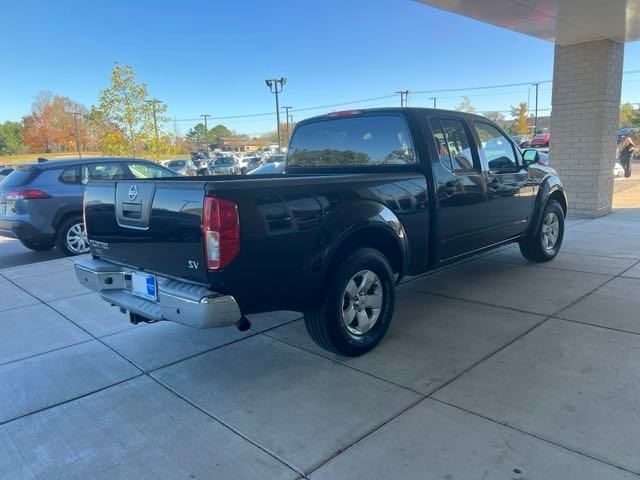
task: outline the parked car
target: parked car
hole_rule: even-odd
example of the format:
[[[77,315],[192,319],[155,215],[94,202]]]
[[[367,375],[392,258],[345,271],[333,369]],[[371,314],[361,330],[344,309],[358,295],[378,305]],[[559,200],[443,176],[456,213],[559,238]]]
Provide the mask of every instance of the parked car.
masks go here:
[[[617,132],[617,143],[620,144],[625,138],[629,136],[633,136],[637,135],[640,130],[640,129],[631,127],[626,127],[628,128],[620,128]]]
[[[219,157],[209,163],[209,175],[231,175],[236,174],[241,172],[236,161],[234,157],[230,156],[222,156],[224,157]]]
[[[0,166],[0,182],[10,174],[14,169],[14,167],[10,166]]]
[[[549,147],[551,137],[550,133],[543,133],[535,135],[531,140],[530,143],[530,148],[542,148]]]
[[[268,156],[265,161],[265,163],[281,163],[286,161],[286,156],[281,154],[275,154]]]
[[[246,174],[250,172],[259,167],[262,163],[260,157],[250,156],[242,157],[238,162],[238,167],[241,174]]]
[[[91,183],[86,190],[85,214],[93,257],[75,262],[77,279],[110,303],[128,312],[133,323],[169,320],[199,327],[235,325],[242,330],[249,328],[248,314],[284,309],[304,312],[305,326],[315,342],[327,350],[354,357],[373,349],[384,337],[393,317],[396,284],[404,275],[417,275],[497,246],[517,242],[524,257],[535,262],[550,262],[559,252],[563,238],[567,201],[561,181],[552,168],[523,160],[519,148],[496,124],[483,117],[461,112],[414,108],[388,108],[334,113],[300,121],[293,130],[284,175],[264,177],[256,175],[202,179],[161,179]],[[126,196],[133,187],[141,193],[133,201]],[[134,209],[140,216],[125,215]]]
[[[150,161],[135,159],[113,158],[92,158],[90,159],[56,160],[18,165],[0,184],[0,234],[17,237],[24,246],[32,250],[40,251],[49,250],[55,246],[67,255],[83,254],[89,252],[82,215],[83,194],[89,180],[115,180],[172,177],[177,175],[167,168]],[[128,198],[134,200],[133,191]]]
[[[530,142],[531,138],[529,136],[525,135],[513,135],[515,136],[511,136],[512,140],[521,148],[527,148],[530,146]]]
[[[176,173],[176,174],[184,176],[193,176],[197,175],[198,169],[192,160],[184,159],[177,159],[173,160],[170,160],[163,162],[163,165]]]
[[[276,174],[280,174],[284,173],[285,167],[285,162],[277,162],[275,163],[269,163],[262,165],[251,171],[247,173],[253,175]]]

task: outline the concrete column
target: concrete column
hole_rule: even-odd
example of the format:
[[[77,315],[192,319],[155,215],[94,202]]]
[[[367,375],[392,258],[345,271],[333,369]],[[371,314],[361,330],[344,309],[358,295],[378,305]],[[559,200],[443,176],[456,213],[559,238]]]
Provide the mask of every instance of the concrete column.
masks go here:
[[[591,217],[606,215],[611,211],[613,187],[613,171],[616,147],[616,131],[618,127],[624,45],[610,40],[601,40],[565,46],[555,45],[552,104],[550,158],[552,167],[557,169],[566,188],[569,200],[569,214]]]

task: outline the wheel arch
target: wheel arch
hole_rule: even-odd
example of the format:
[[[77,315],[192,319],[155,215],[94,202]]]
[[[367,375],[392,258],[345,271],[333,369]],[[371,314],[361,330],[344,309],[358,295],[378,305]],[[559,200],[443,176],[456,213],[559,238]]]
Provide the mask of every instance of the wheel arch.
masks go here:
[[[397,216],[385,205],[375,202],[358,202],[335,218],[340,218],[339,223],[332,222],[326,226],[327,231],[336,232],[330,248],[326,250],[326,254],[322,263],[325,267],[323,272],[321,285],[324,286],[328,277],[339,262],[356,249],[363,247],[369,247],[378,250],[386,257],[398,279],[404,275],[408,268],[409,256],[409,245],[407,235],[402,224]]]
[[[563,186],[559,178],[554,175],[548,175],[539,188],[529,228],[526,235],[530,235],[537,230],[540,224],[544,210],[549,200],[556,200],[560,204],[566,218],[568,210],[568,200]]]

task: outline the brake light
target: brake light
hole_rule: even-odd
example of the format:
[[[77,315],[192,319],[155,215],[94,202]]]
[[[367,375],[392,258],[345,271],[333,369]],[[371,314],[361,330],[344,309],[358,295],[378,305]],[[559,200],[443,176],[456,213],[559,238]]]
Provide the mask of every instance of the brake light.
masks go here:
[[[44,199],[51,198],[49,194],[38,189],[24,189],[26,190],[15,191],[11,191],[6,194],[7,200],[23,200],[40,199]]]
[[[354,115],[363,113],[362,112],[362,110],[344,110],[346,111],[342,111],[332,112],[326,115],[329,117],[340,117]]]
[[[211,196],[206,196],[204,200],[204,207],[202,225],[205,253],[208,270],[217,270],[222,269],[229,265],[239,252],[239,219],[237,205],[232,201]]]

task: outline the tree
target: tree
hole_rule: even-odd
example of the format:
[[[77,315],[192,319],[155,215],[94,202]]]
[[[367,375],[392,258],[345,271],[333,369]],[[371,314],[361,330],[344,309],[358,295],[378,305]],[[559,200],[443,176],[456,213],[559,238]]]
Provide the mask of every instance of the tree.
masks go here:
[[[280,126],[281,141],[282,147],[286,147],[289,142],[291,134],[295,126],[295,123],[289,125],[289,129],[287,132],[287,124],[282,122],[281,121]],[[278,144],[278,135],[276,130],[270,131],[263,134],[259,137],[262,140],[274,144]]]
[[[504,128],[505,122],[505,117],[502,113],[495,111],[490,111],[485,113],[484,112],[484,116],[495,123]]]
[[[101,91],[98,105],[92,107],[91,116],[94,123],[104,124],[109,122],[122,134],[121,138],[128,146],[135,156],[137,149],[143,150],[149,139],[155,139],[153,104],[148,101],[148,92],[146,84],[137,82],[134,69],[130,66],[116,63],[112,71],[110,86]],[[156,106],[156,118],[159,124],[167,120],[163,115],[168,108],[165,104],[158,102]],[[156,157],[160,152],[160,142],[155,142],[145,150]]]
[[[219,124],[207,130],[207,143],[210,144],[215,143],[219,137],[226,137],[233,136],[234,132],[228,129],[225,125]],[[186,135],[186,139],[192,142],[204,142],[204,123],[199,123],[192,128],[191,128]]]
[[[627,102],[620,106],[620,110],[619,119],[620,127],[640,127],[640,107],[635,110],[631,103]]]
[[[512,128],[515,134],[520,135],[525,135],[529,133],[528,108],[528,104],[525,102],[520,102],[518,107],[511,107],[511,115],[515,118],[515,122]]]
[[[23,142],[22,129],[22,125],[18,122],[6,121],[0,125],[0,155],[9,155],[21,153],[25,150],[25,146]]]
[[[53,151],[76,150],[76,133],[73,115],[69,113],[74,112],[86,113],[87,109],[82,105],[65,96],[54,95],[50,92],[40,92],[32,105],[32,113],[23,118],[23,136],[25,144],[34,150],[48,152]],[[81,144],[87,143],[87,130],[83,116],[77,116]]]
[[[476,111],[475,107],[472,105],[470,100],[468,96],[463,96],[462,99],[461,103],[455,107],[455,110],[465,112],[471,113],[475,113]]]

